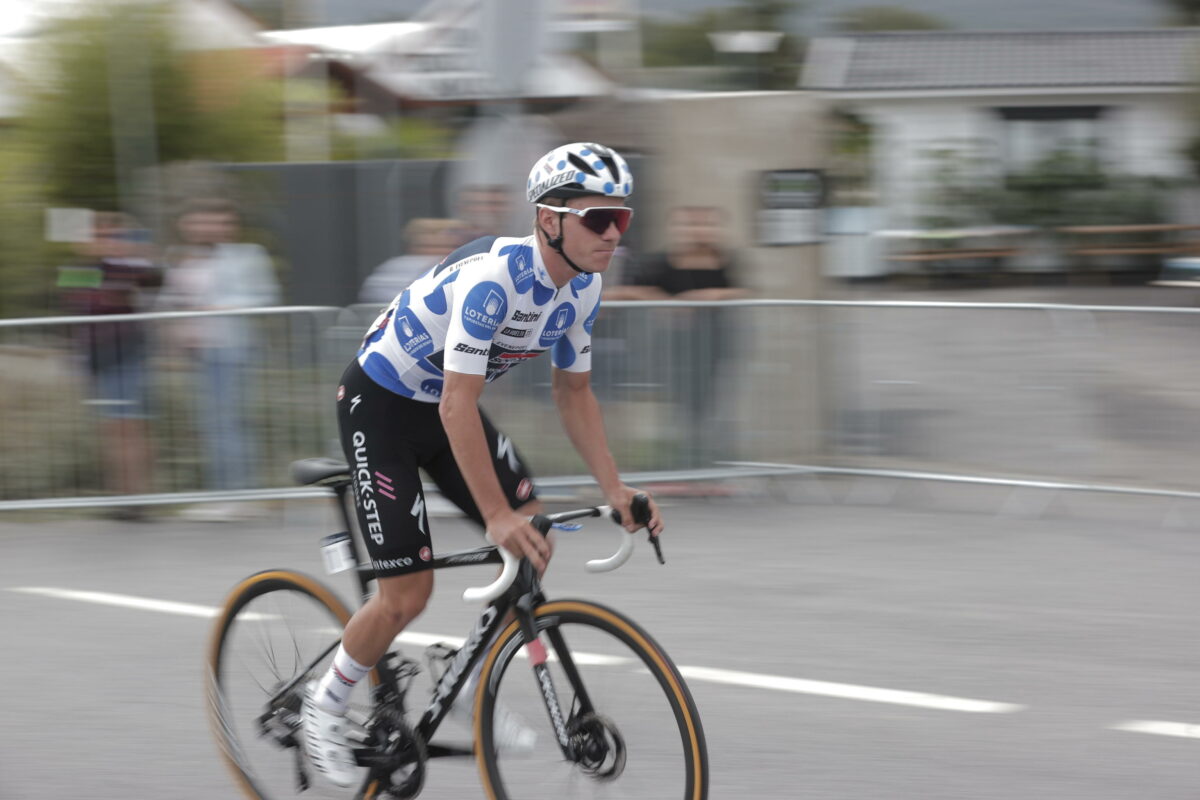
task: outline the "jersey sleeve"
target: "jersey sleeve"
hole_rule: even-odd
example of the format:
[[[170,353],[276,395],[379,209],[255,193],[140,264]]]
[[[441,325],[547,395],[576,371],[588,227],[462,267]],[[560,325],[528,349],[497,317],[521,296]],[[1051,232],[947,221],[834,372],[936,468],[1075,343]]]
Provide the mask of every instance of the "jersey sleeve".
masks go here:
[[[445,342],[443,365],[445,369],[465,374],[486,375],[491,345],[497,330],[507,318],[512,302],[514,289],[504,259],[492,258],[483,263],[472,265],[454,281],[453,297]]]
[[[587,372],[591,370],[591,335],[594,322],[599,312],[601,301],[600,282],[597,275],[588,291],[582,292],[580,298],[580,309],[587,313],[581,313],[575,322],[555,344],[551,354],[553,366],[559,369],[572,372]]]

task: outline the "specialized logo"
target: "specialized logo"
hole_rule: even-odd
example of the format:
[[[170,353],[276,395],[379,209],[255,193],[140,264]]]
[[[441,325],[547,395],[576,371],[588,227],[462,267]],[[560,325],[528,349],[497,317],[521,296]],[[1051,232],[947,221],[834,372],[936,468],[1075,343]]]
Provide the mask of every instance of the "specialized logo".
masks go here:
[[[570,743],[557,699],[557,695],[551,681],[548,669],[542,664],[535,669],[559,742],[565,748],[569,747]]]
[[[367,533],[376,544],[382,545],[384,542],[377,501],[374,496],[375,490],[367,452],[365,434],[356,430],[352,435],[352,443],[354,450],[354,467],[353,476],[357,500],[367,522]]]
[[[488,349],[476,347],[460,342],[455,345],[454,351],[472,355],[488,355],[490,351]]]
[[[417,519],[418,529],[428,538],[428,530],[425,503],[423,496],[418,492],[415,498],[410,514]]]
[[[489,550],[484,552],[470,552],[461,554],[445,556],[445,560],[447,564],[460,564],[481,563],[487,561],[492,555]]]
[[[522,338],[528,336],[531,330],[509,327],[502,328],[501,334],[504,335],[516,338]]]
[[[491,338],[507,313],[507,302],[504,291],[500,285],[490,281],[483,281],[472,287],[465,298],[462,310],[462,321],[466,331],[476,338],[486,340]]]
[[[418,359],[428,355],[433,352],[435,346],[432,337],[425,327],[411,310],[406,308],[396,314],[394,329],[404,352],[414,359]]]
[[[511,318],[511,321],[518,322],[535,322],[539,320],[543,312],[523,312],[518,310],[514,312]]]
[[[578,173],[572,172],[559,172],[541,181],[528,189],[528,197],[539,198],[551,189],[560,185],[574,181]],[[547,172],[552,168],[546,165]]]
[[[514,472],[519,472],[519,462],[512,441],[505,435],[499,433],[497,441],[497,447],[496,456],[497,460],[506,460],[510,470]]]
[[[358,404],[362,403],[362,398],[361,394],[354,396],[351,400],[349,414],[353,414]]]
[[[426,712],[435,719],[440,715],[447,697],[465,669],[470,658],[479,647],[488,629],[500,612],[495,606],[488,606],[484,610],[464,645],[457,652],[443,674],[436,688],[435,695]]]
[[[539,344],[543,347],[552,347],[556,341],[562,337],[575,321],[576,313],[574,306],[569,303],[562,303],[551,314],[549,319],[539,338]]]

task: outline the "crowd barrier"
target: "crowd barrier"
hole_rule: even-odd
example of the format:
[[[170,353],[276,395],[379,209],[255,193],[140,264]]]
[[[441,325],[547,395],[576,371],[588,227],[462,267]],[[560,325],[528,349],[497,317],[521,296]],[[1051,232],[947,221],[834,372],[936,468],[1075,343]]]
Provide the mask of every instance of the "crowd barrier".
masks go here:
[[[1200,449],[1200,374],[1193,367],[1199,341],[1197,309],[1025,304],[749,300],[720,303],[606,302],[594,331],[593,384],[604,409],[609,440],[623,470],[641,480],[674,481],[801,473],[870,474],[1131,491],[1200,498],[1194,460]],[[0,510],[291,497],[321,493],[292,486],[286,467],[295,458],[338,454],[334,409],[337,380],[378,308],[289,307],[228,311],[0,320]],[[111,409],[97,402],[79,346],[83,331],[131,323],[143,326],[146,348],[150,488],[137,498],[112,493],[101,428]],[[484,394],[484,408],[519,447],[545,487],[588,483],[557,421],[550,392],[550,359],[540,357],[492,384]],[[253,332],[237,391],[249,443],[247,478],[235,488],[211,485],[202,414],[217,392],[186,346],[188,329],[221,330],[236,324]]]

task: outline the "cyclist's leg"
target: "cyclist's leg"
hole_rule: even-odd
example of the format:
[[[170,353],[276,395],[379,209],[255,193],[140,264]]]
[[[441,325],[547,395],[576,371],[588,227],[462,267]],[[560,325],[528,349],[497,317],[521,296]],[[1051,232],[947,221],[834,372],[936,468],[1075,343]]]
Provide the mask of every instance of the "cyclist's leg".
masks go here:
[[[338,785],[350,785],[357,775],[342,719],[355,684],[368,674],[404,627],[421,613],[432,590],[432,573],[428,569],[432,554],[418,464],[422,457],[423,431],[430,417],[437,419],[437,407],[401,397],[376,384],[355,362],[344,372],[338,395],[338,417],[343,449],[353,476],[356,515],[380,590],[350,619],[329,669],[307,692],[304,704],[305,746],[315,767]]]
[[[533,486],[531,471],[511,440],[496,428],[484,412],[480,409],[481,420],[496,474],[511,508],[523,514],[535,514],[542,509]],[[460,471],[447,441],[431,460],[422,464],[444,496],[459,508],[480,527],[484,528],[484,521]]]
[[[385,652],[397,634],[423,610],[434,581],[428,569],[433,550],[418,464],[439,444],[438,438],[427,435],[431,425],[440,423],[437,405],[404,398],[378,385],[354,361],[345,371],[339,391],[338,418],[343,449],[354,478],[355,510],[380,591],[353,616],[345,631],[343,647],[361,666],[372,667]]]

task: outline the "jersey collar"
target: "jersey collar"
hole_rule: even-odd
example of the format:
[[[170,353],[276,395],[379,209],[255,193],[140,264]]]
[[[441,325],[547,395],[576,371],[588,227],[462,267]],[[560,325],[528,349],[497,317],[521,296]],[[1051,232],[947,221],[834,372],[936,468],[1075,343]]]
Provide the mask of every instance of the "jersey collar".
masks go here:
[[[557,291],[558,287],[554,283],[549,274],[541,254],[536,237],[537,236],[531,236],[527,238],[526,242],[531,248],[533,253],[534,271],[535,279],[545,287]]]

